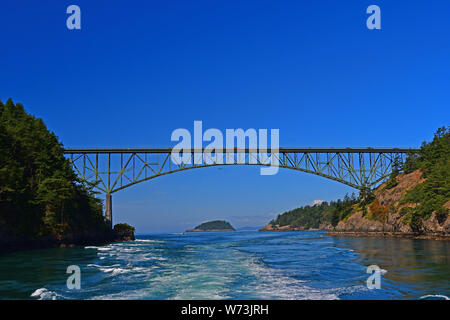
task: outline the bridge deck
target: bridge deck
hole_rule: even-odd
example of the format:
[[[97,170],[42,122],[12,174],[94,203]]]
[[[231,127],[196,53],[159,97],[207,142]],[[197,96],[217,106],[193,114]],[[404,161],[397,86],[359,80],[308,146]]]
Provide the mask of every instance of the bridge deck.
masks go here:
[[[421,149],[411,148],[372,148],[369,147],[365,148],[280,148],[278,149],[280,153],[416,153]],[[63,150],[65,154],[77,154],[84,153],[88,154],[97,153],[170,153],[173,148],[68,148]],[[236,148],[229,150],[224,148],[222,152],[237,152],[241,153],[258,152],[258,149],[244,148]],[[191,149],[191,152],[198,153],[202,153],[206,148],[201,149]]]
[[[198,168],[219,165],[243,164],[280,167],[313,174],[337,181],[360,190],[374,187],[389,177],[392,171],[401,168],[409,153],[417,153],[420,149],[408,148],[280,148],[276,150],[260,150],[256,148],[241,148],[223,149],[212,155],[215,149],[192,149],[184,153],[182,158],[172,157],[172,148],[70,148],[63,151],[69,159],[74,169],[83,181],[87,182],[108,195],[141,182],[172,173]]]

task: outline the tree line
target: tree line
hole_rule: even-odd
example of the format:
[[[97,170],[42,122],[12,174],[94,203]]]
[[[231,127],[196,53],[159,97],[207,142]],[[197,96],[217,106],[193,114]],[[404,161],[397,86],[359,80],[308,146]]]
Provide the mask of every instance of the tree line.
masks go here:
[[[399,204],[415,204],[415,206],[408,206],[402,209],[402,213],[405,217],[404,221],[412,226],[412,230],[419,231],[423,222],[435,213],[439,221],[445,221],[450,213],[445,205],[450,199],[450,128],[442,127],[437,130],[431,142],[423,142],[419,152],[409,154],[403,164],[394,160],[392,172],[384,187],[386,189],[391,189],[398,184],[397,178],[399,174],[407,174],[419,169],[426,181],[417,185],[406,193]],[[343,200],[324,202],[318,205],[300,207],[280,214],[270,223],[274,225],[299,227],[308,228],[318,228],[323,224],[337,225],[339,221],[344,220],[357,210],[367,213],[367,207],[376,201],[373,193],[368,190],[363,190],[358,197],[354,194],[350,196],[346,195]],[[378,219],[374,216],[366,216],[367,218]]]
[[[52,238],[60,239],[69,235],[75,237],[89,234],[107,232],[108,228],[102,215],[102,202],[96,198],[94,193],[90,187],[80,182],[64,155],[62,145],[55,134],[49,131],[43,121],[26,112],[22,104],[15,104],[10,98],[4,105],[0,100],[0,240],[16,238],[23,239]]]

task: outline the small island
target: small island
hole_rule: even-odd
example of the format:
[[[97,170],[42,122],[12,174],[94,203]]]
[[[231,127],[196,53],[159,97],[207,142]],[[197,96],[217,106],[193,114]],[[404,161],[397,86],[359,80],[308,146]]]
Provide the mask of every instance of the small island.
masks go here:
[[[189,229],[185,231],[187,232],[209,232],[230,231],[235,231],[231,224],[225,221],[220,220],[216,220],[214,221],[206,222],[199,225],[192,229]]]
[[[115,241],[133,241],[135,240],[134,231],[135,233],[135,228],[125,223],[120,223],[115,225],[113,229],[114,237]]]

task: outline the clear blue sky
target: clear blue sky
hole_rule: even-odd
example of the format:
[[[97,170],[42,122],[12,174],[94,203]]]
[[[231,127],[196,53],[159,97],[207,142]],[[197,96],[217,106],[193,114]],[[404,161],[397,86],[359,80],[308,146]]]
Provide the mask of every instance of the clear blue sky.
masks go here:
[[[17,1],[0,2],[0,37],[2,44],[0,55],[0,99],[4,101],[10,97],[23,104],[28,111],[43,119],[67,147],[173,147],[170,136],[175,128],[192,128],[194,120],[202,120],[205,128],[280,128],[280,145],[287,147],[418,147],[423,140],[430,140],[436,128],[449,124],[450,79],[450,1],[278,1],[212,0],[122,1]],[[181,231],[205,220],[226,219],[236,226],[260,226],[269,221],[273,215],[318,199],[333,200],[353,190],[336,182],[308,174],[285,170],[274,176],[260,176],[258,167],[232,167],[193,170],[159,178],[113,194],[114,222],[130,222],[140,233],[160,231]],[[79,5],[82,13],[82,30],[71,31],[66,28],[66,7],[71,4]],[[365,9],[373,3],[381,7],[381,30],[367,30]]]

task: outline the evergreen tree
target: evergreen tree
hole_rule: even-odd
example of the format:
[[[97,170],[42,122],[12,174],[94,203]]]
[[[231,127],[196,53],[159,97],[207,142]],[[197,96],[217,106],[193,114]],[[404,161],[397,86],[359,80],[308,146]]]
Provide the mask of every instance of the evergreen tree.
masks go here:
[[[0,225],[10,237],[26,238],[30,239],[42,237],[56,237],[60,238],[68,234],[75,235],[90,232],[96,233],[105,231],[106,225],[103,219],[101,202],[93,196],[92,190],[79,183],[76,176],[64,155],[62,146],[55,135],[47,129],[43,121],[27,113],[20,103],[14,104],[10,98],[5,104],[0,102]]]

